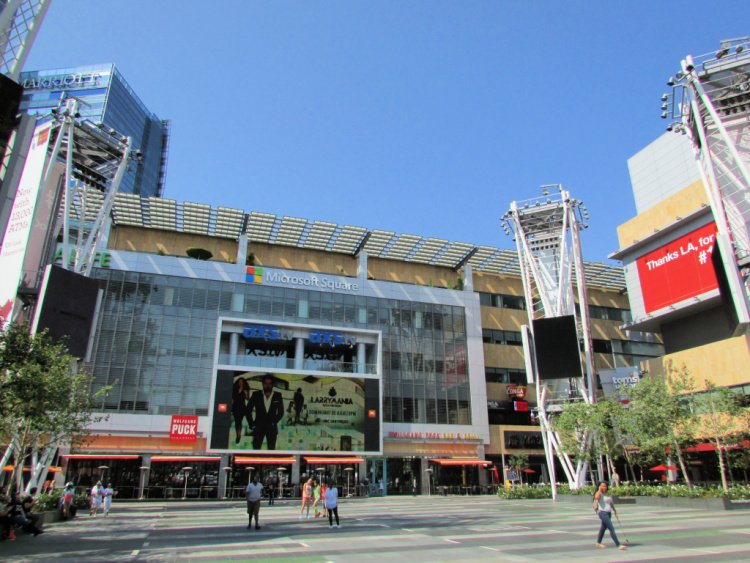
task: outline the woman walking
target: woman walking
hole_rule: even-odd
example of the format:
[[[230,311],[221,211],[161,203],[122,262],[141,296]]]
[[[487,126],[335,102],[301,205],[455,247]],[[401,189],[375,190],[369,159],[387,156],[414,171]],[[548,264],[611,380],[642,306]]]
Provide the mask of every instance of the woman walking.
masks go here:
[[[611,520],[613,511],[616,513],[612,497],[608,495],[608,486],[606,482],[600,482],[598,489],[594,497],[594,501],[593,508],[600,518],[601,522],[596,544],[596,548],[606,548],[602,543],[605,531],[608,530],[612,539],[617,547],[621,550],[625,550],[626,546],[620,544]]]
[[[302,503],[300,512],[299,519],[305,518],[304,511],[305,513],[305,508],[307,509],[306,518],[310,519],[310,508],[312,504],[313,500],[312,498],[313,494],[313,479],[309,478],[303,485],[302,490]]]

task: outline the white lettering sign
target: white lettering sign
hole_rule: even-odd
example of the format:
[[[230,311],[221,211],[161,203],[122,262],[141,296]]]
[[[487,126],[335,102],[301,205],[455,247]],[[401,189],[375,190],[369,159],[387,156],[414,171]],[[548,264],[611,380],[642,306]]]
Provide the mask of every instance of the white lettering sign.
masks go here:
[[[336,278],[321,277],[316,275],[311,275],[300,273],[295,273],[291,274],[284,272],[270,272],[266,269],[266,276],[265,281],[272,283],[278,283],[332,290],[337,290],[357,292],[361,289],[358,283]]]

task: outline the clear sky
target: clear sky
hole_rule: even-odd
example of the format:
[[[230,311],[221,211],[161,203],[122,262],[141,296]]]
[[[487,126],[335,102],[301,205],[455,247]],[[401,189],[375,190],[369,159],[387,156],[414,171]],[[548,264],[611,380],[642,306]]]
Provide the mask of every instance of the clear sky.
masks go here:
[[[659,107],[666,80],[685,55],[715,51],[720,40],[750,34],[750,3],[746,0],[532,1],[212,0],[54,0],[26,65],[27,70],[114,62],[151,111],[173,123],[165,196],[180,201],[192,201],[507,248],[513,244],[498,225],[510,202],[538,195],[540,184],[560,183],[590,207],[592,228],[584,232],[584,258],[603,262],[618,246],[615,227],[635,215],[626,160],[665,131]]]

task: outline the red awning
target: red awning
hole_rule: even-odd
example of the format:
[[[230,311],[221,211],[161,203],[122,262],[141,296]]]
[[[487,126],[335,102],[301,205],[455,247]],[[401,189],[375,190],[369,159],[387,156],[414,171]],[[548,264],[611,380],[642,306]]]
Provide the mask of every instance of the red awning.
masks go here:
[[[221,458],[217,456],[216,457],[212,456],[152,456],[151,459],[152,462],[211,462],[220,461]]]
[[[296,464],[296,461],[294,457],[257,457],[235,456],[234,461],[235,464],[246,465],[261,465],[265,464],[286,465]]]
[[[490,461],[482,460],[478,458],[443,458],[441,459],[434,459],[428,460],[443,466],[487,466],[493,463]]]
[[[334,464],[351,464],[364,463],[364,459],[356,457],[307,457],[306,455],[305,459],[308,463],[315,464],[325,465]]]
[[[61,456],[66,459],[87,460],[135,460],[141,457],[137,455],[119,455],[97,454],[69,454]]]
[[[687,447],[684,451],[693,453],[698,452],[715,452],[715,444],[711,442],[706,442],[702,443],[699,443],[693,446]],[[750,449],[750,441],[746,440],[743,440],[738,443],[734,443],[726,447],[726,449],[731,450],[736,450],[742,447],[746,449]]]

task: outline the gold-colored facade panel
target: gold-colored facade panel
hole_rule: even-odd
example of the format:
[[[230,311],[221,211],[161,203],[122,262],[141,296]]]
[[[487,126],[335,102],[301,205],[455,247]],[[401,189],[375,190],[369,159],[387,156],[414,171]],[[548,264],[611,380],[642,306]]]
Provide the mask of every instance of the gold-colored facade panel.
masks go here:
[[[691,213],[709,204],[703,183],[699,180],[688,186],[682,190],[650,208],[618,227],[618,237],[621,249],[629,246],[653,233],[655,229],[660,229]]]
[[[689,371],[698,388],[703,386],[706,380],[718,386],[733,386],[750,383],[750,336],[744,335],[711,343],[666,355],[662,357],[646,361],[640,365],[652,375],[663,376],[668,369],[681,369],[684,365]]]
[[[214,259],[226,262],[235,262],[237,258],[238,245],[237,241],[211,236],[130,226],[113,226],[108,239],[108,248],[114,250],[142,252],[172,256],[185,257],[188,248],[204,248],[213,254]]]

